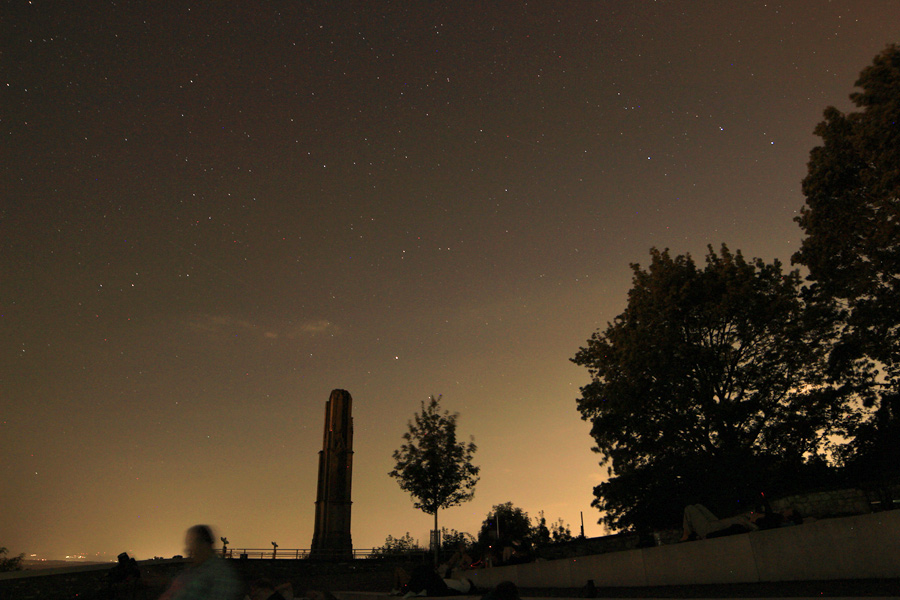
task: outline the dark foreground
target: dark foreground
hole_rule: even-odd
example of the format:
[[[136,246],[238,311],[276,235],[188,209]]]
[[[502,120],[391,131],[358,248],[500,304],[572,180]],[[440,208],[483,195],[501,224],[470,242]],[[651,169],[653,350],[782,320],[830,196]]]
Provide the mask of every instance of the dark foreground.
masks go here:
[[[652,587],[597,587],[592,594],[583,589],[556,588],[522,589],[519,593],[526,598],[586,598],[802,598],[825,597],[900,597],[900,579],[856,580]],[[111,583],[106,570],[54,574],[0,580],[0,600],[155,600],[166,588],[169,582],[185,565],[177,562],[140,563],[141,577],[139,581]],[[344,563],[319,563],[306,560],[247,560],[233,562],[246,583],[264,576],[278,583],[291,582],[298,598],[313,590],[386,593],[391,588],[391,573],[398,564],[392,561],[360,560]],[[488,590],[477,590],[481,595]]]
[[[757,583],[709,585],[630,587],[598,587],[594,597],[601,598],[802,598],[825,597],[900,597],[900,579],[879,580],[803,581],[797,582]],[[587,597],[584,589],[522,589],[520,594],[526,598],[532,597],[581,598]]]

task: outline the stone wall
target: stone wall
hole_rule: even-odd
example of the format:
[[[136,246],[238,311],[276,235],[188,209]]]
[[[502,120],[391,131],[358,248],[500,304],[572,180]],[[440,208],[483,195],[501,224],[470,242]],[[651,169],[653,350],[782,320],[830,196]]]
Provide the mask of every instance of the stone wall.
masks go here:
[[[900,498],[900,483],[874,487],[870,489],[850,488],[834,490],[826,490],[789,496],[775,500],[771,502],[773,509],[779,511],[791,507],[798,511],[805,517],[819,518],[867,514],[873,512],[873,506],[880,510],[898,508],[897,502]]]
[[[860,489],[847,489],[824,491],[790,496],[776,500],[771,503],[774,510],[779,511],[792,507],[805,517],[821,518],[825,517],[867,514],[872,512],[869,500],[866,493]]]

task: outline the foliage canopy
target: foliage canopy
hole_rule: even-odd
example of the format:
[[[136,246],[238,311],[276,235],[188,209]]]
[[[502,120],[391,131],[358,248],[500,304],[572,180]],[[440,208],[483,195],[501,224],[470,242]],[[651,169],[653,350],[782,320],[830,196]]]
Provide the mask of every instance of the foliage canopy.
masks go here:
[[[723,245],[718,253],[709,247],[704,269],[697,266],[690,255],[673,256],[653,248],[648,269],[632,264],[634,275],[626,309],[603,331],[596,331],[572,361],[587,368],[591,378],[576,403],[584,419],[592,422],[592,436],[611,477],[596,487],[594,505],[604,511],[607,524],[615,528],[667,527],[679,522],[684,505],[701,502],[726,515],[740,509],[760,493],[785,489],[822,462],[828,435],[837,431],[845,411],[840,395],[824,383],[821,368],[827,335],[805,310],[799,294],[799,273],[784,273],[778,261],[747,260]]]
[[[484,520],[478,534],[479,544],[484,547],[492,546],[500,548],[510,545],[514,541],[530,541],[532,534],[532,526],[528,514],[522,509],[513,505],[511,501],[493,507]]]
[[[860,111],[844,114],[830,106],[815,131],[823,143],[812,150],[803,187],[806,203],[796,220],[807,235],[792,260],[809,268],[810,296],[820,309],[830,309],[839,337],[829,358],[830,373],[855,391],[866,406],[875,408],[874,413],[851,432],[855,437],[852,462],[868,462],[870,474],[900,471],[895,458],[900,449],[900,47],[890,45],[861,73],[856,85],[862,90],[849,96]]]
[[[532,520],[525,511],[509,502],[494,506],[484,520],[478,534],[479,545],[484,549],[492,547],[499,551],[520,541],[523,549],[540,549],[554,544],[567,542],[573,539],[569,526],[560,518],[548,526],[542,510],[540,516]]]

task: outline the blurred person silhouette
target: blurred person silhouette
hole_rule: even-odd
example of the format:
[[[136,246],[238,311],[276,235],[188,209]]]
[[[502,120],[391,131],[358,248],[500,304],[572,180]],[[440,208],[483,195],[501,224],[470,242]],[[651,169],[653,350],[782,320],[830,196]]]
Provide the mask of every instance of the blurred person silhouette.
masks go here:
[[[107,572],[107,579],[110,597],[124,597],[127,595],[134,597],[138,590],[142,588],[141,572],[134,558],[128,556],[127,552],[121,552],[117,558],[117,565]]]
[[[226,560],[217,556],[213,548],[215,538],[207,525],[195,525],[187,530],[185,541],[186,551],[190,559],[190,566],[177,577],[159,600],[238,600],[242,594],[242,586],[236,573]]]

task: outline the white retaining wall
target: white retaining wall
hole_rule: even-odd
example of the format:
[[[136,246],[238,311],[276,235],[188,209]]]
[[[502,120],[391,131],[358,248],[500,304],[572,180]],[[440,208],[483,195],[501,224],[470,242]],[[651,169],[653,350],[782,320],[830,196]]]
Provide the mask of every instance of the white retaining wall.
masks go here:
[[[592,579],[597,586],[641,586],[817,580],[900,578],[900,509],[872,514],[823,520],[796,526],[664,546],[463,572],[457,575],[471,579],[479,589],[487,589],[504,580],[509,580],[524,588],[580,588]]]

